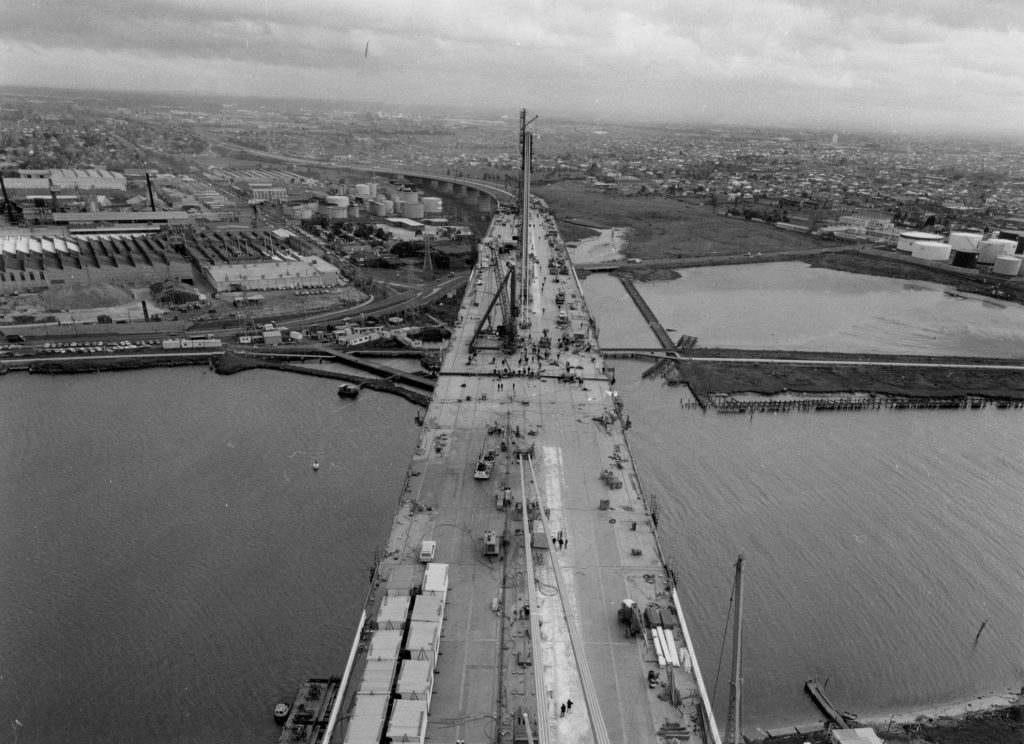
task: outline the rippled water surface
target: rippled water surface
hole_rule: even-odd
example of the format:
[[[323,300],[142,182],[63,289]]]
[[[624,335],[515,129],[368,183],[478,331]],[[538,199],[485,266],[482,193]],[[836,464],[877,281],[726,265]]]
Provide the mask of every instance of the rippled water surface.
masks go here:
[[[1024,514],[1020,489],[1024,479],[1023,417],[1018,410],[940,411],[877,411],[734,416],[680,409],[680,390],[638,377],[643,364],[618,364],[617,373],[632,423],[629,439],[647,489],[660,497],[662,541],[681,576],[681,598],[690,619],[706,681],[713,686],[737,554],[745,554],[745,718],[750,726],[771,727],[820,717],[802,691],[803,682],[812,675],[830,679],[828,692],[841,707],[863,715],[890,710],[911,710],[1024,685],[1024,596],[1019,579],[1024,573]],[[717,702],[724,721],[729,675],[728,643]],[[972,643],[982,621],[989,622],[977,646]]]
[[[13,374],[0,378],[4,399],[0,428],[0,686],[0,721],[19,721],[18,742],[274,742],[279,734],[271,715],[275,702],[293,696],[301,679],[341,672],[366,593],[372,555],[387,533],[404,477],[403,464],[415,446],[414,408],[399,399],[367,392],[354,401],[339,401],[332,381],[257,370],[228,378],[193,369],[50,377]]]
[[[912,282],[812,268],[803,263],[783,262],[680,270],[679,280],[636,283],[637,288],[674,341],[682,334],[698,337],[700,346],[717,347],[1008,357],[1024,356],[1024,307],[977,296],[954,296],[951,289],[929,282]],[[588,304],[598,317],[603,347],[638,346],[637,338],[654,338],[616,279],[599,273],[584,282]]]

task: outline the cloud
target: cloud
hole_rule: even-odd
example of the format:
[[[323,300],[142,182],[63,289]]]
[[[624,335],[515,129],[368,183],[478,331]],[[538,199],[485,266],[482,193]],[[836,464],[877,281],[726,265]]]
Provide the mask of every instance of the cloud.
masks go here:
[[[697,111],[715,111],[774,124],[832,121],[839,109],[869,122],[885,109],[903,106],[916,118],[926,117],[931,100],[934,116],[946,120],[956,91],[969,91],[971,102],[979,111],[1024,116],[1024,71],[1015,54],[1024,39],[1024,3],[1014,0],[965,3],[953,0],[683,0],[505,1],[500,3],[394,0],[378,4],[269,0],[41,0],[0,5],[0,59],[11,83],[65,85],[68,75],[96,87],[153,86],[268,94],[489,104],[636,118],[685,118]]]

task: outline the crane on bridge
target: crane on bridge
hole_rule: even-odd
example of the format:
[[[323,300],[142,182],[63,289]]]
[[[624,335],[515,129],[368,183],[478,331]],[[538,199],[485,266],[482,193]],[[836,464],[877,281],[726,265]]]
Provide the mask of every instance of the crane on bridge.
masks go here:
[[[471,347],[474,351],[502,349],[509,354],[516,349],[517,341],[515,290],[515,265],[509,261],[506,273],[501,279],[491,300],[487,307],[471,340]],[[501,311],[501,323],[495,323],[495,307]]]

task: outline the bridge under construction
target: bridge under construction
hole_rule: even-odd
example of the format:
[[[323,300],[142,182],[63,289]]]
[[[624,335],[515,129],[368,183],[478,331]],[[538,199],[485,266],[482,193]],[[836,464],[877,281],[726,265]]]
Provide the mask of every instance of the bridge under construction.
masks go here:
[[[616,742],[721,741],[676,588],[690,567],[668,565],[657,536],[658,499],[644,489],[626,438],[628,417],[597,344],[594,325],[553,219],[529,190],[531,137],[524,112],[520,125],[524,172],[516,210],[496,213],[480,251],[405,480],[388,542],[375,561],[371,586],[345,668],[316,721],[293,706],[280,741],[379,742]]]

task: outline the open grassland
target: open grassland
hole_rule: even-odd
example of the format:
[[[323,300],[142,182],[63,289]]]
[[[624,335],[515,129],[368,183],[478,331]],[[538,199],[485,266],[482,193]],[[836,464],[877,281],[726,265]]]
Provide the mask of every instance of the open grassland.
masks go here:
[[[627,256],[644,259],[765,254],[821,247],[819,243],[806,235],[779,230],[768,224],[716,215],[711,207],[693,202],[654,196],[622,196],[601,191],[577,181],[567,181],[535,187],[534,192],[545,200],[554,213],[566,242],[592,236],[595,230],[616,227],[630,227],[631,233],[625,252]]]

